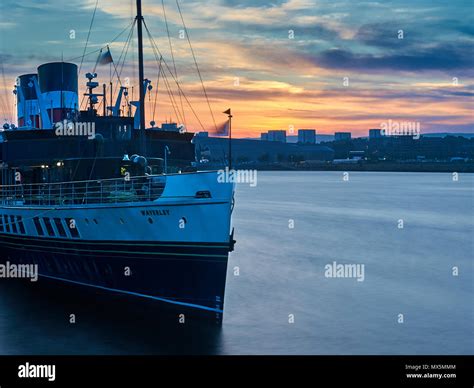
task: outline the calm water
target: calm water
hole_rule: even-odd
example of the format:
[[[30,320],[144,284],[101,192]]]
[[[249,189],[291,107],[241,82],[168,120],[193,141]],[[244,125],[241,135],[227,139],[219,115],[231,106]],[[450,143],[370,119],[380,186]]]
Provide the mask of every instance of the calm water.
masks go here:
[[[350,173],[349,181],[343,181],[341,172],[263,172],[258,175],[258,186],[239,185],[234,221],[238,243],[230,258],[226,302],[225,322],[221,329],[197,323],[178,325],[156,312],[153,306],[131,306],[119,297],[98,295],[94,292],[79,293],[56,286],[0,281],[0,354],[169,354],[173,353],[250,354],[474,354],[473,260],[474,256],[474,175],[460,175],[459,182],[453,182],[450,174],[416,173]],[[331,262],[365,264],[365,280],[326,278],[324,266]],[[71,326],[67,320],[70,313],[76,314],[77,323]],[[452,266],[459,267],[459,276],[452,276]],[[397,228],[399,218],[404,221],[404,229]],[[398,323],[398,314],[404,314],[404,323]],[[234,266],[239,268],[240,276],[234,276]],[[289,313],[294,315],[294,323],[289,324]],[[295,228],[288,228],[292,219]]]

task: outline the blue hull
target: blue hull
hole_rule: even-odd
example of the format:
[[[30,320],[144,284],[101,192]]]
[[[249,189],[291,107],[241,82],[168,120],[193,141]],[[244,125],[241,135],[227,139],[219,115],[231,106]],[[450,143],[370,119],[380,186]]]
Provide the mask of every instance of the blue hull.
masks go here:
[[[0,234],[0,259],[14,263],[37,264],[40,277],[64,282],[66,284],[91,287],[111,292],[118,292],[173,305],[178,313],[205,316],[221,324],[224,305],[224,298],[229,245],[212,243],[192,243],[162,242],[85,241],[48,238],[40,238]]]

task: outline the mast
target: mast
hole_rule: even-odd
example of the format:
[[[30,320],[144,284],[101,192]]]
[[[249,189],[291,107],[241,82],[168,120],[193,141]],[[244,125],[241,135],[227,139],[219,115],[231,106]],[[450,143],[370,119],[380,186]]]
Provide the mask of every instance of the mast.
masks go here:
[[[143,39],[142,32],[143,20],[142,11],[141,0],[136,0],[137,10],[137,14],[136,18],[137,22],[138,47],[138,51],[139,83],[139,97],[140,119],[139,140],[140,154],[144,157],[146,153],[145,132],[145,109],[144,86],[144,72],[143,49]]]

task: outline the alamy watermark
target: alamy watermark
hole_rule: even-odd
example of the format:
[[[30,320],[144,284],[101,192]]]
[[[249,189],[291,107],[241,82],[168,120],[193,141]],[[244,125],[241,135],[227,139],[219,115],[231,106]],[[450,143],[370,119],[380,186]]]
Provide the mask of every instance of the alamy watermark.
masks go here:
[[[18,370],[18,378],[41,378],[46,379],[51,382],[55,381],[56,371],[56,365],[37,365],[26,362],[25,364],[19,365]]]
[[[17,264],[11,263],[8,261],[4,264],[0,264],[0,278],[29,278],[31,282],[36,282],[38,279],[38,264]]]
[[[55,123],[55,132],[56,136],[86,136],[90,139],[95,139],[95,122],[69,122],[66,120],[62,120],[64,121]]]
[[[218,178],[217,176],[218,183],[242,183],[249,184],[250,187],[256,187],[258,182],[257,175],[257,170],[250,170],[242,169],[236,170],[227,168],[218,170]]]
[[[339,264],[335,261],[332,263],[325,265],[325,278],[356,278],[358,282],[363,282],[365,279],[365,264]]]
[[[420,126],[420,122],[398,121],[393,121],[390,119],[387,121],[381,123],[381,134],[384,136],[411,136],[415,139],[419,139],[421,133]]]

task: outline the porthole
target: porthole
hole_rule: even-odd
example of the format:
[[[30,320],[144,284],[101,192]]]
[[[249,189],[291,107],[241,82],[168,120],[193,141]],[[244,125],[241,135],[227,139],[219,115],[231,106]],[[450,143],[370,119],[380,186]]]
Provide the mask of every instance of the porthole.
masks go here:
[[[119,221],[121,225],[122,224],[123,225],[125,223],[123,219],[121,217]]]
[[[93,219],[93,222],[97,225],[98,225],[98,221],[95,219]]]
[[[88,226],[89,225],[89,221],[86,217],[85,222]]]
[[[148,218],[148,222],[151,224],[153,224],[153,222],[154,222],[152,218]]]

